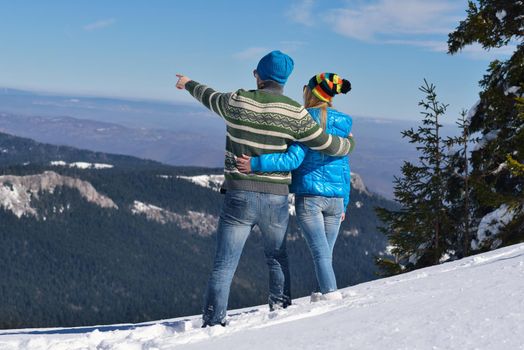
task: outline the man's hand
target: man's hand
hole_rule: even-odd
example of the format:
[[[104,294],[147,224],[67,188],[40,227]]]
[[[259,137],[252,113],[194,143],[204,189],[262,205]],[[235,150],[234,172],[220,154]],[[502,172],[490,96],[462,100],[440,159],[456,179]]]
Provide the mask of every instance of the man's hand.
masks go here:
[[[185,84],[192,80],[186,76],[180,74],[176,74],[177,78],[178,76],[178,82],[177,80],[176,87],[179,89],[185,89]]]
[[[248,174],[249,173],[251,173],[251,165],[250,163],[251,157],[243,154],[242,157],[236,157],[236,162],[237,168],[240,172]]]
[[[345,213],[342,213],[341,220],[341,222],[345,220]]]

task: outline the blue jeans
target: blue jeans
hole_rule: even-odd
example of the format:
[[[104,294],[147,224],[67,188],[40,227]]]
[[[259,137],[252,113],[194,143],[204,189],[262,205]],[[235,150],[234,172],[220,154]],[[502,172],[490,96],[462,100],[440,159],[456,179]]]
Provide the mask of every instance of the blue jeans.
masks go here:
[[[336,278],[334,272],[332,264],[332,259],[333,249],[338,235],[341,222],[341,217],[344,211],[343,198],[333,198],[318,196],[306,196],[296,195],[295,200],[297,218],[312,255],[313,260],[318,283],[321,293],[325,294],[337,290]]]
[[[264,244],[264,251],[269,271],[269,303],[271,308],[277,305],[284,307],[290,302],[289,289],[289,272],[286,248],[286,233],[289,219],[288,200],[286,196],[246,191],[228,190],[225,195],[223,208],[220,216],[217,233],[217,243],[214,264],[206,292],[203,313],[204,325],[216,325],[225,321],[231,283],[235,272],[245,243],[253,227],[257,225],[262,233]]]

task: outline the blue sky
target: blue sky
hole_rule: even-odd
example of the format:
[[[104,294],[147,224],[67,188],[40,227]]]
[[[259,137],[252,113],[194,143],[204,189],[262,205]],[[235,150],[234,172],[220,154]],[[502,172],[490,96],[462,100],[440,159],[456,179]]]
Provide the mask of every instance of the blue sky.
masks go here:
[[[175,89],[175,73],[182,73],[222,91],[254,87],[253,69],[261,56],[273,49],[280,49],[294,58],[295,69],[286,86],[286,93],[297,100],[301,98],[301,88],[312,75],[322,71],[335,72],[351,81],[354,88],[349,94],[335,98],[335,106],[348,113],[359,116],[415,120],[420,118],[418,103],[422,96],[418,89],[424,78],[436,84],[441,101],[450,104],[449,118],[454,118],[462,108],[469,108],[477,99],[479,90],[478,83],[492,58],[507,58],[513,50],[512,46],[486,53],[477,46],[469,47],[460,54],[452,56],[446,54],[447,35],[465,16],[466,0],[357,0],[349,1],[305,0],[292,1],[276,0],[252,1],[200,0],[100,1],[96,0],[60,1],[18,1],[0,0],[0,87],[7,87],[79,95],[113,96],[175,101],[191,101],[187,94]]]

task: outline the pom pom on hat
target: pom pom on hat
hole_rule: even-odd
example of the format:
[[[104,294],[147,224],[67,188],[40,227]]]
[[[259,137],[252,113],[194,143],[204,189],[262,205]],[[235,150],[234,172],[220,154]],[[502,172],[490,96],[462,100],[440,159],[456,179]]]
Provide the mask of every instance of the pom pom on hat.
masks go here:
[[[335,95],[341,93],[345,94],[351,90],[351,84],[348,80],[340,78],[337,74],[333,73],[320,73],[311,78],[308,85],[314,95],[322,101],[326,102],[330,102]]]

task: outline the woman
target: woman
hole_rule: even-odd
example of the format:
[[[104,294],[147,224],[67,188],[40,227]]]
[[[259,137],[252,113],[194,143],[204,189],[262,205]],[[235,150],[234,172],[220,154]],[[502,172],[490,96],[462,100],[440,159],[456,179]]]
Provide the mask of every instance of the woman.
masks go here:
[[[321,299],[327,300],[340,299],[342,294],[337,291],[336,280],[332,265],[332,257],[333,249],[341,223],[345,218],[345,212],[349,201],[350,181],[350,170],[348,157],[333,157],[324,155],[298,143],[293,143],[285,153],[264,154],[258,157],[251,157],[245,156],[237,159],[237,168],[243,173],[256,172],[293,171],[292,176],[291,192],[295,193],[295,202],[297,217],[312,254],[317,278],[321,294],[313,293],[312,302]],[[351,88],[350,82],[333,73],[320,73],[310,79],[303,92],[304,104],[310,114],[322,127],[327,133],[345,137],[351,134],[352,119],[349,115],[339,112],[332,107],[332,99],[336,94],[349,92]]]

